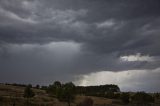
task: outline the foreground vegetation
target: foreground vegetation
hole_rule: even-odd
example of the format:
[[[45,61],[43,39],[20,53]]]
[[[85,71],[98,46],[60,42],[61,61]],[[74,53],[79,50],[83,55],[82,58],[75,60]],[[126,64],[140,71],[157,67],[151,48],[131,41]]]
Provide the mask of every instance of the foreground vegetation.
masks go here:
[[[160,106],[160,94],[158,93],[154,93],[136,92],[120,92],[119,86],[115,85],[109,85],[93,86],[85,87],[75,86],[72,82],[63,84],[58,81],[57,81],[52,84],[48,86],[44,86],[40,87],[39,85],[32,87],[32,85],[12,84],[0,84],[0,106],[124,106],[122,105],[131,106]]]

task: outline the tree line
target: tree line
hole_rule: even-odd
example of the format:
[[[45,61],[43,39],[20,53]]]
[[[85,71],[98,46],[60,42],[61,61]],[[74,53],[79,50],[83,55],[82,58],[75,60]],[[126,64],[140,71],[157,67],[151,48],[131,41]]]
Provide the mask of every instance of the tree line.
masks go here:
[[[48,85],[50,86],[41,86],[37,85],[33,87],[31,84],[27,85],[21,84],[10,84],[8,85],[21,86],[25,87],[24,92],[24,98],[28,99],[27,100],[26,104],[29,104],[30,98],[34,97],[35,95],[35,94],[32,89],[33,88],[45,90],[49,95],[49,96],[57,98],[60,101],[67,102],[68,104],[68,106],[72,105],[71,104],[74,100],[76,95],[94,96],[107,98],[121,100],[122,103],[127,104],[142,104],[155,103],[153,102],[157,99],[160,99],[160,93],[153,93],[151,94],[143,92],[137,92],[133,93],[129,92],[120,92],[120,88],[116,85],[111,84],[109,85],[89,86],[75,86],[72,82],[64,83],[64,84],[58,81],[53,82],[55,83]],[[89,104],[93,104],[93,100],[90,99],[92,98],[86,98],[83,102],[78,105],[79,106],[86,106],[84,105],[89,106]],[[0,101],[4,100],[2,99],[4,98],[0,98]],[[15,103],[13,103],[13,106],[15,106]]]
[[[120,87],[119,89],[118,85],[108,84],[104,85],[94,86],[77,86],[76,89],[76,93],[79,94],[89,96],[103,96],[101,95],[106,94],[110,92],[120,92]]]

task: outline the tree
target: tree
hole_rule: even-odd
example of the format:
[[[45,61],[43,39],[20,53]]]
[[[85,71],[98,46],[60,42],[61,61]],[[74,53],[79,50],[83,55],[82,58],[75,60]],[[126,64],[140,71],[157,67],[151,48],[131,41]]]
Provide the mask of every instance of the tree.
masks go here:
[[[117,92],[116,93],[120,92],[120,87],[119,89],[118,85],[109,84],[109,86],[107,83],[106,85],[92,86],[87,86],[85,87],[81,86],[77,86],[76,88],[76,92],[77,94],[81,94],[89,96],[96,96],[107,97],[108,95],[109,94],[106,94],[111,92],[113,94],[111,96],[113,96],[112,99],[114,96],[113,93]],[[108,96],[110,97],[110,95]]]
[[[34,92],[32,90],[30,85],[29,85],[25,88],[24,93],[24,97],[26,98],[30,98],[35,96]]]
[[[31,88],[32,88],[32,84],[28,84],[27,86]]]
[[[114,92],[110,92],[112,91],[108,92],[105,94],[106,99],[107,98],[113,99],[114,97]]]
[[[40,87],[40,85],[36,85],[36,88],[39,89]]]
[[[56,96],[54,97],[58,98],[59,101],[63,101],[68,103],[69,106],[70,106],[71,102],[74,100],[75,94],[75,88],[76,88],[74,84],[71,82],[65,84],[61,84],[61,82],[57,81],[55,81],[51,86],[50,84],[47,90],[47,94],[48,93],[52,96]]]
[[[142,103],[140,104],[144,103],[142,104],[150,103],[154,102],[154,98],[150,95],[144,92],[137,92],[132,98],[132,102],[137,103]]]
[[[129,102],[129,96],[130,98],[129,93],[123,93],[122,92],[121,97],[122,102],[128,104]]]
[[[48,85],[50,86],[45,90],[47,90],[47,94],[48,93],[52,96],[56,96],[57,98],[58,93],[60,90],[62,86],[61,82],[57,81],[55,81],[52,85]]]
[[[31,98],[35,96],[35,95],[31,88],[31,85],[30,85],[26,86],[26,87],[24,91],[24,97],[27,98],[27,105],[29,105],[29,98]]]
[[[60,83],[62,82],[56,81],[55,81],[53,85],[54,87],[59,88],[60,88],[62,84]]]
[[[62,85],[61,82],[57,81],[55,81],[52,87],[53,93],[57,96],[60,94]]]
[[[57,97],[60,101],[64,101],[68,103],[68,106],[70,106],[71,102],[74,100],[75,94],[75,85],[71,82],[69,83],[67,83],[60,87],[58,91],[57,92]]]
[[[154,97],[157,99],[159,99],[160,97],[160,93],[154,93]]]

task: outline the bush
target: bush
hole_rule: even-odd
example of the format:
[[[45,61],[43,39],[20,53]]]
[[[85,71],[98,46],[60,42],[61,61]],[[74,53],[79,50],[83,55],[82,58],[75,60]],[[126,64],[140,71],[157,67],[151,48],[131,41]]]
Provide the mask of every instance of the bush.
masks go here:
[[[70,106],[71,102],[74,100],[75,96],[75,85],[71,82],[69,83],[64,84],[64,86],[60,88],[59,89],[57,94],[57,98],[61,101],[64,101],[68,103],[68,106]]]
[[[59,81],[55,81],[54,84],[50,85],[49,86],[47,90],[46,90],[49,95],[55,97],[60,101],[67,102],[68,104],[68,106],[72,105],[71,104],[71,102],[73,102],[75,95],[75,85],[71,82],[65,84],[61,84]]]
[[[154,102],[154,98],[150,95],[144,92],[137,92],[134,96],[133,94],[132,101],[132,102],[137,103],[153,103]]]
[[[36,85],[36,88],[39,89],[40,87],[40,85]]]
[[[48,88],[47,86],[41,86],[42,91],[43,90],[46,90],[47,92]]]
[[[30,85],[29,85],[25,88],[24,93],[24,97],[29,98],[36,96],[35,95],[33,91],[32,90]]]
[[[84,101],[80,103],[76,106],[93,106],[93,100],[90,98],[86,98],[83,100]]]
[[[157,100],[158,99],[160,98],[160,93],[155,93],[154,96]]]
[[[115,95],[114,96],[114,92],[107,92],[105,95],[106,99],[107,98],[113,99]]]
[[[130,99],[129,93],[122,93],[120,99],[121,99],[123,103],[128,104],[129,102],[129,97]]]
[[[4,101],[3,100],[3,97],[1,95],[0,97],[0,102]]]

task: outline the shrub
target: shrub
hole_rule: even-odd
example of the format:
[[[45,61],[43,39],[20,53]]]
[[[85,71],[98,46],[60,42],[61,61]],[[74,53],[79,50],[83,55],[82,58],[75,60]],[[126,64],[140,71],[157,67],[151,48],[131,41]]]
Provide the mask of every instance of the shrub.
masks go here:
[[[57,93],[57,97],[60,101],[64,101],[68,103],[68,106],[70,106],[71,102],[74,100],[75,96],[75,85],[71,82],[69,83],[64,84],[64,86],[60,88],[57,89],[59,89]]]
[[[155,93],[154,96],[157,100],[158,99],[160,98],[160,93]]]
[[[36,88],[39,89],[40,87],[40,85],[36,85]]]
[[[0,97],[0,101],[3,101],[3,97],[1,95]]]
[[[86,98],[83,100],[84,101],[80,103],[76,106],[93,106],[93,100],[90,98]]]
[[[120,99],[121,99],[123,103],[128,104],[129,102],[129,97],[130,99],[129,93],[122,93]]]
[[[68,103],[68,106],[70,106],[72,101],[74,100],[75,94],[75,85],[71,82],[65,84],[61,84],[59,81],[55,81],[54,84],[50,85],[49,86],[47,90],[47,92],[49,95],[57,97],[57,98],[59,101],[63,101]]]
[[[150,95],[144,92],[137,92],[134,96],[133,94],[132,101],[132,102],[139,103],[150,103],[154,102],[154,98]]]
[[[34,97],[35,94],[34,93],[32,90],[30,85],[29,85],[25,88],[24,93],[24,97],[29,98]]]
[[[107,92],[105,95],[106,99],[107,98],[113,99],[115,95],[114,96],[114,92]]]

